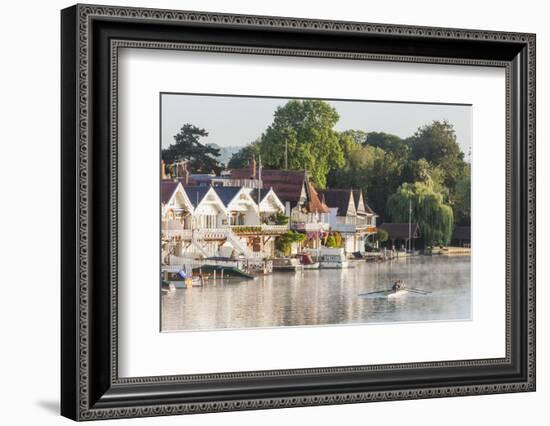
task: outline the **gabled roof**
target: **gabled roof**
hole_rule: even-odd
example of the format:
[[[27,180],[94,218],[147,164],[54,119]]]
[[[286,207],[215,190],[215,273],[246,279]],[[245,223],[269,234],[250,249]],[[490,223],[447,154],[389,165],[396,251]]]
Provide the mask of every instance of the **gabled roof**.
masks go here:
[[[364,203],[366,213],[371,214],[377,216],[379,215],[367,204],[366,199]]]
[[[387,231],[390,239],[400,239],[405,240],[409,238],[409,223],[393,223],[385,222],[378,227]],[[420,229],[417,223],[411,223],[411,234],[412,238],[418,238],[420,235]]]
[[[271,188],[263,188],[259,190],[257,189],[251,189],[250,195],[259,207],[260,209],[260,204],[265,200],[270,193],[273,195],[275,203],[280,210],[284,211],[285,207],[277,195],[275,191]],[[259,196],[260,201],[258,203],[258,192],[260,197]]]
[[[321,191],[321,195],[324,196],[324,201],[329,208],[337,208],[337,216],[346,216],[350,213],[353,214],[356,212],[348,212],[350,205],[350,198],[356,198],[352,196],[352,190],[348,189],[329,189],[327,190]],[[357,209],[357,205],[354,200],[353,202],[356,210]]]
[[[362,192],[362,190],[358,189],[352,189],[353,196],[354,200],[355,208],[358,213],[366,210],[365,207],[364,198]],[[362,205],[360,207],[360,201]]]
[[[228,206],[235,197],[242,189],[242,187],[235,187],[215,186],[217,187],[213,187],[215,191],[222,201],[226,207]]]
[[[162,180],[160,184],[161,203],[164,204],[168,203],[175,191],[179,183],[178,181],[166,180]]]
[[[308,211],[312,213],[329,213],[329,208],[325,203],[321,201],[317,192],[312,184],[308,183],[307,188],[308,186],[309,194]]]
[[[196,208],[211,188],[212,187],[206,186],[184,186],[183,188],[187,195],[194,208]]]
[[[282,203],[288,202],[293,206],[297,205],[301,198],[304,188],[308,199],[308,203],[307,207],[310,212],[319,213],[329,213],[329,208],[319,198],[318,194],[314,187],[310,184],[305,170],[285,170],[261,169],[261,179],[264,188],[272,188]],[[230,169],[231,179],[251,179],[251,168],[245,168],[243,169]]]
[[[262,201],[264,200],[264,199],[267,195],[272,189],[273,188],[263,188],[259,190],[257,189],[252,189],[251,193],[250,194],[253,199],[257,204]],[[258,200],[258,191],[260,194],[260,199],[258,203]]]
[[[363,205],[365,213],[373,215],[378,216],[376,212],[371,208],[367,202],[366,197],[363,196],[362,190],[358,189],[351,190],[353,191],[356,210],[359,211],[359,203],[362,197],[363,203]]]

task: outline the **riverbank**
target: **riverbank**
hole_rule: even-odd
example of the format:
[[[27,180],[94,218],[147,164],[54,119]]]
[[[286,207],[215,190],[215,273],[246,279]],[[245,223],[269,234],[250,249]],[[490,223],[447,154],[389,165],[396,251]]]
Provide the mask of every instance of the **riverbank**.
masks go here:
[[[423,256],[471,256],[471,249],[466,247],[457,247],[449,246],[447,247],[438,247],[420,251],[420,250],[411,252],[395,250],[385,250],[378,252],[373,252],[365,253],[364,257],[367,262],[407,259],[412,257]]]
[[[471,248],[465,247],[453,247],[452,246],[448,247],[436,248],[432,249],[432,255],[458,256],[470,256],[471,254]]]

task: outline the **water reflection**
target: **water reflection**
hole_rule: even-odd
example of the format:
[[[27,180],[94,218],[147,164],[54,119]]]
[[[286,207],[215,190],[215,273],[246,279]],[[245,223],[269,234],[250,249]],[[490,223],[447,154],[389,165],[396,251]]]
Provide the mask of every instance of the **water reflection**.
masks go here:
[[[362,323],[380,323],[402,321],[421,321],[470,319],[471,306],[470,275],[470,257],[420,257],[377,264],[362,262],[356,262],[356,268],[343,270],[319,270],[300,273],[277,273],[252,280],[242,281],[227,280],[223,282],[210,283],[201,288],[181,289],[162,295],[162,331],[291,326]],[[395,299],[361,297],[359,294],[388,288],[396,279],[402,279],[410,287],[433,291],[428,295],[408,293]]]

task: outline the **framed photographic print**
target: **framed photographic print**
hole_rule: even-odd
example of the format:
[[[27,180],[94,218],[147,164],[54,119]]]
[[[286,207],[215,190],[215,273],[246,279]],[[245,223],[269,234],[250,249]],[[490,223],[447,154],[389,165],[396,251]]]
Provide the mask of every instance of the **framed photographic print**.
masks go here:
[[[78,420],[149,416],[528,391],[535,391],[535,36],[531,34],[83,5],[62,10],[62,313],[62,415]]]

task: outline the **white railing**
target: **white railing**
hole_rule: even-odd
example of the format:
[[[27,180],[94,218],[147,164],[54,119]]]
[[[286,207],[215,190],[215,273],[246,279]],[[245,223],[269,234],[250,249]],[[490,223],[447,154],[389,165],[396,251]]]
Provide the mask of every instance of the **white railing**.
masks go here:
[[[288,224],[284,225],[274,225],[262,224],[261,227],[264,232],[284,232],[288,231],[289,227],[289,225]]]
[[[260,224],[262,225],[231,225],[230,228],[232,231],[238,234],[250,234],[259,233],[257,234],[266,233],[284,233],[288,231],[289,225]]]
[[[320,231],[327,231],[330,229],[330,225],[327,223],[322,222],[320,223],[295,222],[294,222],[292,224],[292,228],[296,230],[309,232]]]
[[[193,233],[195,238],[199,239],[220,240],[227,238],[227,228],[205,228],[203,229],[195,229]]]
[[[190,240],[192,237],[192,231],[187,229],[181,229],[179,230],[173,229],[171,230],[162,230],[162,237],[165,238],[173,238],[177,237],[186,240]]]
[[[357,230],[357,226],[354,224],[342,223],[339,223],[332,225],[332,230],[336,232],[349,233],[355,233]]]

